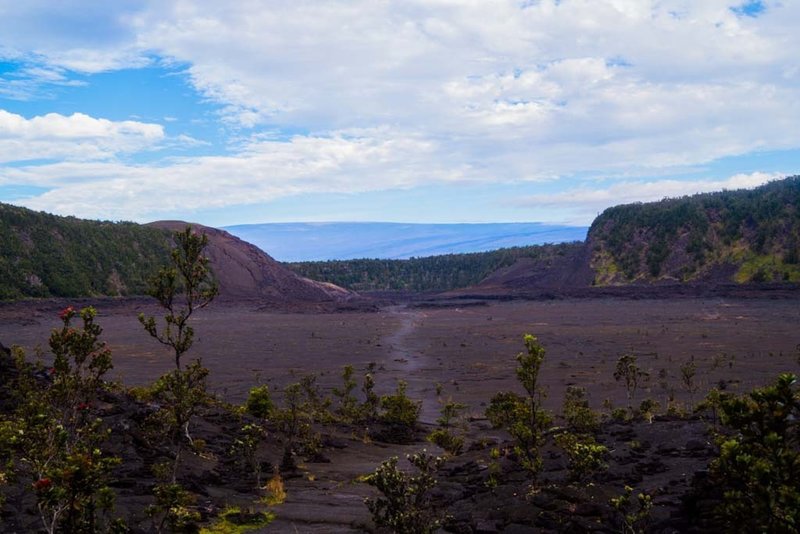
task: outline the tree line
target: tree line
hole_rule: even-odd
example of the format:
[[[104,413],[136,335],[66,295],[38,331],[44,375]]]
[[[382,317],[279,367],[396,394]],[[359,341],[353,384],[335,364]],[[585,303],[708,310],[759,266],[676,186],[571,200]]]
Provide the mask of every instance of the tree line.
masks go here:
[[[568,253],[583,244],[579,243],[563,243],[504,248],[486,252],[442,255],[401,260],[391,259],[357,259],[286,263],[287,267],[310,279],[331,283],[357,291],[383,290],[442,291],[471,286],[478,283],[494,271],[511,265],[521,258],[530,258],[543,262]]]

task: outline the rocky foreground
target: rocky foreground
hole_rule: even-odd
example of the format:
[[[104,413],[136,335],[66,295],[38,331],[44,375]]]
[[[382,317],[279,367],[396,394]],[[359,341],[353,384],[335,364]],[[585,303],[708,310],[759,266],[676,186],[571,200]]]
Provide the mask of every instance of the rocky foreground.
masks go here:
[[[434,474],[437,482],[425,497],[425,513],[442,520],[445,532],[700,532],[723,531],[713,515],[720,496],[707,479],[708,465],[717,452],[711,434],[711,421],[699,417],[657,416],[650,422],[645,420],[619,421],[607,420],[598,427],[595,439],[609,449],[604,461],[607,465],[576,481],[563,451],[548,440],[542,451],[544,465],[536,480],[519,465],[510,440],[484,420],[463,421],[464,426],[454,432],[465,437],[464,452],[450,456]],[[317,414],[302,438],[290,438],[279,424],[258,419],[235,407],[212,401],[192,423],[193,448],[183,461],[178,478],[192,498],[185,508],[196,516],[181,531],[220,527],[224,522],[253,522],[254,531],[347,532],[376,530],[363,499],[378,494],[364,479],[383,459],[425,449],[442,455],[444,451],[424,439],[434,427],[422,424],[398,440],[394,427],[378,420],[346,424],[337,420],[334,405],[327,416]],[[104,453],[122,459],[109,482],[117,501],[109,517],[122,518],[130,532],[153,532],[160,516],[153,511],[153,489],[159,482],[152,468],[172,455],[168,444],[148,430],[148,419],[158,407],[135,398],[130,392],[114,389],[103,393],[91,410],[111,432]],[[1,516],[4,532],[35,532],[41,528],[32,481],[21,476],[1,488],[7,499]],[[266,432],[249,461],[235,448],[247,423],[263,423]],[[0,369],[4,385],[0,393],[3,413],[11,413],[15,406],[9,386],[17,373],[6,356]],[[652,505],[643,510],[636,499],[639,492],[652,498]],[[633,488],[631,499],[612,506],[612,500],[625,495],[627,485]],[[287,462],[286,453],[289,438],[300,442]],[[263,473],[262,480],[256,481],[256,471]],[[401,461],[401,469],[411,469]]]

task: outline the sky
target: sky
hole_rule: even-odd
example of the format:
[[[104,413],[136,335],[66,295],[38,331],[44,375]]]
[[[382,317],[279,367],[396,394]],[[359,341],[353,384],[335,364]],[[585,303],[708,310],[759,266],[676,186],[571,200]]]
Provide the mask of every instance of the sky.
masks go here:
[[[87,218],[144,222],[160,219],[183,219],[213,226],[292,221],[501,222],[528,221],[585,226],[607,206],[724,189],[753,187],[800,171],[800,1],[780,0],[242,0],[230,3],[212,0],[0,0],[0,200],[42,211]]]

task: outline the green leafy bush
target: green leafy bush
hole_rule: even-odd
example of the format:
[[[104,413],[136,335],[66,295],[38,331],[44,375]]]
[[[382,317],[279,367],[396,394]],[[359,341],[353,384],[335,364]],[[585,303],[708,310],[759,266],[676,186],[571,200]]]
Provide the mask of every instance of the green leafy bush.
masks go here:
[[[694,411],[694,397],[699,387],[699,385],[696,380],[697,367],[694,361],[690,360],[680,367],[681,379],[684,386],[689,395],[690,401],[689,408],[689,412]]]
[[[337,415],[345,422],[352,423],[358,421],[361,417],[361,410],[359,410],[358,400],[353,393],[357,386],[357,382],[353,377],[354,373],[354,369],[352,365],[347,365],[343,368],[342,375],[342,388],[333,388],[333,394],[338,400],[338,405],[336,409]]]
[[[599,417],[597,413],[589,407],[586,390],[585,388],[577,386],[568,386],[566,391],[562,409],[563,416],[572,430],[577,433],[582,434],[592,434],[596,432],[599,426]]]
[[[442,404],[440,417],[437,419],[437,423],[444,428],[448,428],[461,418],[461,413],[468,407],[464,404],[455,402],[451,399],[449,399]]]
[[[97,312],[90,307],[77,311],[69,306],[61,312],[62,327],[52,331],[49,344],[54,357],[53,366],[47,371],[51,378],[50,383],[35,379],[32,366],[26,363],[24,354],[19,348],[15,354],[18,373],[14,388],[18,402],[13,424],[7,421],[3,426],[4,431],[6,452],[16,457],[19,474],[29,476],[44,529],[51,534],[57,531],[72,532],[91,532],[102,528],[103,513],[111,510],[115,496],[109,485],[113,469],[121,460],[104,452],[110,433],[94,412],[97,396],[104,384],[103,377],[112,367],[111,352],[99,338],[102,330],[94,321]],[[72,325],[72,319],[80,317],[83,324],[77,328]],[[8,436],[7,431],[16,431],[16,436]]]
[[[154,531],[159,533],[168,529],[172,533],[195,534],[200,531],[199,522],[202,516],[191,507],[196,501],[195,497],[178,483],[163,482],[156,485],[153,490],[155,502],[144,511],[152,519]]]
[[[607,466],[604,460],[608,455],[608,448],[601,444],[597,443],[593,437],[585,435],[580,435],[568,432],[562,432],[555,436],[555,443],[566,452],[569,462],[570,477],[575,481],[582,482],[596,472],[605,470]]]
[[[773,385],[757,389],[741,397],[725,396],[720,401],[721,421],[736,433],[722,441],[719,456],[712,464],[712,474],[724,493],[724,502],[719,511],[728,528],[742,532],[769,532],[782,533],[797,532],[800,527],[800,394],[796,375],[782,373]]]
[[[439,428],[434,430],[428,435],[426,439],[440,447],[452,456],[457,456],[462,452],[464,444],[464,437],[456,434],[452,431],[446,428]]]
[[[414,401],[406,395],[407,383],[402,380],[398,382],[395,393],[391,395],[385,395],[380,398],[380,403],[381,411],[379,414],[379,420],[386,425],[390,426],[391,430],[387,435],[393,441],[403,443],[411,440],[417,428],[421,406],[420,401]]]
[[[240,468],[246,469],[254,475],[257,489],[261,487],[262,465],[261,459],[258,453],[260,444],[265,440],[267,435],[264,429],[261,425],[253,423],[249,423],[242,426],[237,433],[232,444],[230,452]]]
[[[365,478],[366,483],[376,488],[382,496],[376,498],[366,498],[365,503],[371,514],[376,526],[386,528],[398,534],[427,534],[435,532],[441,527],[442,518],[433,507],[430,498],[430,490],[436,485],[435,472],[445,461],[441,458],[432,456],[423,451],[406,457],[415,470],[415,475],[398,469],[398,457],[393,457],[381,464],[374,472]]]
[[[660,408],[660,403],[653,399],[647,398],[642,400],[639,406],[638,411],[638,416],[644,419],[649,423],[652,423],[655,416]]]
[[[609,503],[615,511],[617,515],[616,520],[622,534],[644,534],[647,530],[647,526],[650,520],[650,516],[653,504],[652,496],[644,492],[637,493],[636,501],[632,503],[633,488],[626,485],[623,494],[617,497],[610,499]]]
[[[245,405],[245,410],[252,416],[262,419],[269,419],[275,410],[275,406],[270,394],[269,385],[262,385],[256,386],[250,389]]]

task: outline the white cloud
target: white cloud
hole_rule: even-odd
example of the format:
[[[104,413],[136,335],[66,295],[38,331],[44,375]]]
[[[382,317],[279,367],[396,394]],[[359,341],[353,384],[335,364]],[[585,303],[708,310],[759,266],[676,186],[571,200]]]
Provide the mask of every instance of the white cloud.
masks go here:
[[[132,121],[115,122],[105,119],[100,119],[77,113],[67,116],[54,113],[34,117],[30,119],[0,109],[0,162],[16,162],[35,159],[51,159],[58,158],[78,160],[87,160],[108,158],[120,153],[133,152],[152,147],[164,138],[163,128],[159,125]],[[0,168],[0,182],[4,173]]]
[[[357,191],[410,187],[437,182],[525,182],[574,175],[657,175],[756,151],[800,148],[800,33],[800,2],[765,2],[767,9],[756,18],[738,16],[731,8],[739,2],[720,0],[541,0],[536,2],[432,0],[389,2],[362,0],[216,2],[209,0],[90,2],[87,9],[39,0],[6,7],[0,20],[6,55],[25,58],[39,67],[28,74],[40,84],[69,82],[72,71],[88,73],[139,66],[155,60],[185,65],[192,84],[207,98],[223,106],[223,120],[247,139],[226,155],[189,160],[171,159],[143,167],[79,162],[151,147],[164,137],[156,125],[90,122],[101,134],[70,140],[43,138],[45,129],[79,131],[85,119],[53,117],[29,139],[14,133],[0,139],[0,159],[27,158],[34,152],[72,160],[70,164],[3,170],[1,180],[45,181],[55,189],[28,204],[39,208],[74,213],[117,215],[141,219],[164,208],[164,190],[197,209],[307,192]],[[613,195],[638,187],[636,182],[596,192],[596,200],[586,199],[586,207],[597,208]],[[275,130],[311,132],[287,142],[264,140]],[[659,182],[651,188],[686,191],[684,182]],[[694,191],[718,187],[721,181],[698,182]],[[115,207],[114,194],[126,199],[125,206]],[[95,197],[108,199],[91,205],[82,199]],[[26,90],[9,84],[5,92]],[[80,190],[72,182],[80,175]]]
[[[773,173],[755,172],[748,174],[738,174],[722,179],[700,180],[684,180],[664,179],[649,181],[624,181],[615,183],[605,188],[585,187],[572,188],[558,193],[537,195],[530,196],[510,202],[513,206],[533,209],[556,209],[571,213],[570,222],[578,224],[589,224],[596,214],[611,206],[639,202],[647,202],[707,192],[748,188],[752,188],[786,176],[782,173]]]
[[[3,36],[3,43],[0,47],[0,57],[45,62],[49,68],[61,68],[86,73],[102,72],[121,68],[142,66],[149,61],[147,51],[139,43],[131,18],[147,6],[147,0],[117,0],[110,2],[103,0],[61,0],[57,2],[46,0],[27,0],[23,2],[0,1],[0,32]]]
[[[430,142],[372,131],[370,137],[357,137],[352,133],[330,138],[295,137],[291,142],[262,141],[249,144],[240,152],[231,156],[212,156],[172,160],[166,165],[127,165],[116,162],[69,162],[8,168],[0,174],[0,183],[18,184],[22,183],[54,189],[38,197],[25,200],[25,206],[65,214],[90,214],[94,217],[146,221],[174,211],[264,202],[304,192],[362,192],[390,188],[404,188],[419,184],[419,175],[434,181],[461,180],[461,172],[448,166],[430,166],[429,153],[436,149]]]
[[[232,6],[209,2],[179,2],[168,7],[141,13],[136,19],[141,45],[188,64],[194,85],[207,96],[225,105],[228,119],[250,128],[262,123],[289,127],[300,125],[313,132],[329,132],[356,127],[378,128],[385,125],[442,143],[463,164],[477,167],[482,160],[494,164],[482,179],[520,180],[579,172],[636,168],[649,169],[696,164],[757,149],[800,147],[800,84],[783,76],[797,61],[792,51],[800,45],[791,21],[800,15],[797,6],[773,4],[757,19],[736,17],[731,2],[543,0],[521,10],[519,2],[415,1],[396,3],[357,2],[248,2]]]

